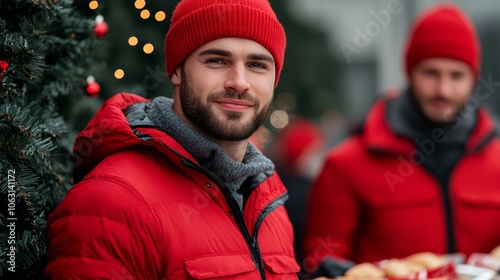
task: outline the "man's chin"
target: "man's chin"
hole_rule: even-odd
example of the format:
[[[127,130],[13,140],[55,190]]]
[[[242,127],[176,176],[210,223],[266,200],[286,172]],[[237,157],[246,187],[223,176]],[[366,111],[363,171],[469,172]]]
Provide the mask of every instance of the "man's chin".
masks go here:
[[[427,119],[434,123],[439,124],[445,124],[450,123],[454,121],[456,117],[456,114],[449,112],[434,112],[430,114],[428,114],[426,115]]]
[[[231,141],[240,141],[244,140],[249,137],[254,133],[249,131],[251,126],[248,122],[244,122],[240,120],[224,119],[226,120],[220,120],[213,124],[212,131],[207,132],[220,140]]]

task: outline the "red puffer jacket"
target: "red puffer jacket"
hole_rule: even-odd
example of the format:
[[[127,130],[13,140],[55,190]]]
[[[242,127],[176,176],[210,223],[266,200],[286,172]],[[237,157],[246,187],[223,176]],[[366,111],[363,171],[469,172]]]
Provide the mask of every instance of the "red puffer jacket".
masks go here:
[[[293,249],[293,231],[283,204],[287,197],[287,193],[277,174],[263,174],[254,178],[251,186],[253,190],[249,196],[242,213],[222,184],[205,170],[174,140],[166,134],[152,127],[131,127],[124,114],[125,108],[134,103],[147,101],[140,97],[128,94],[119,94],[107,101],[76,141],[74,152],[76,163],[75,176],[76,184],[48,219],[47,226],[48,263],[45,274],[47,279],[297,279],[298,266],[295,261]]]
[[[417,252],[428,251],[436,253],[447,253],[447,235],[454,234],[456,251],[468,254],[475,252],[489,252],[500,243],[500,159],[500,139],[494,135],[495,127],[486,110],[480,109],[476,126],[468,140],[465,153],[450,175],[447,195],[451,204],[451,217],[446,215],[443,195],[438,182],[429,171],[419,164],[414,142],[395,135],[390,129],[385,118],[386,101],[378,101],[369,112],[361,133],[351,136],[328,154],[322,171],[313,186],[308,211],[305,244],[306,257],[304,265],[306,269],[313,270],[320,260],[327,256],[359,262],[370,262],[390,258],[401,258]],[[453,219],[453,231],[447,232],[446,219]],[[438,133],[429,138],[427,142],[443,140]]]

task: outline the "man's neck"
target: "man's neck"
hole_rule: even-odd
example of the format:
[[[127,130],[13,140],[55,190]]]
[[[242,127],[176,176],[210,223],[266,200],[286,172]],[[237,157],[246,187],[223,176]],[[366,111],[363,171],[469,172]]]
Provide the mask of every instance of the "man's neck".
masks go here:
[[[240,141],[227,141],[215,140],[211,140],[219,144],[227,154],[230,157],[235,161],[241,163],[243,160],[247,150],[248,144],[248,140]]]
[[[413,140],[416,139],[424,139],[430,137],[435,129],[442,129],[447,136],[447,143],[456,142],[465,143],[475,125],[476,119],[476,110],[470,111],[460,111],[458,118],[448,123],[436,123],[427,119],[410,96],[410,93],[406,91],[401,94],[398,98],[390,101],[386,114],[389,124],[393,132],[398,135],[402,135],[408,137]]]

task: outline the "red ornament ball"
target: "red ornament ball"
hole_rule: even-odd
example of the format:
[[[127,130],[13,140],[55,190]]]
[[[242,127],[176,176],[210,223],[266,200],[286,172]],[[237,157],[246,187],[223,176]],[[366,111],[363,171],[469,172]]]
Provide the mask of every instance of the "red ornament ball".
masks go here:
[[[89,96],[94,97],[98,95],[100,91],[100,85],[96,82],[94,77],[93,76],[89,76],[87,79],[87,81],[86,92]]]
[[[96,17],[96,19],[94,29],[94,34],[97,39],[101,39],[105,37],[107,35],[108,31],[108,25],[104,20],[104,18],[100,15]]]
[[[4,60],[0,60],[0,71],[1,73],[5,73],[9,65],[9,63],[8,62]]]
[[[88,95],[91,96],[97,96],[99,94],[100,90],[100,85],[96,82],[90,83],[92,84],[87,85],[86,90]]]
[[[7,61],[1,60],[0,61],[0,82],[2,82],[2,77],[3,73],[5,73],[6,72],[8,67],[9,67],[9,63]]]

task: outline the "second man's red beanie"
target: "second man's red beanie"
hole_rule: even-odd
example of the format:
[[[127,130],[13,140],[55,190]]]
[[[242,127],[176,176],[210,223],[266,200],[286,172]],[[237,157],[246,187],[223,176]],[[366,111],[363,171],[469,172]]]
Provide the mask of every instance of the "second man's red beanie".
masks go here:
[[[469,65],[475,73],[476,78],[480,73],[481,55],[480,43],[474,26],[468,16],[457,6],[450,3],[435,6],[421,14],[412,26],[406,48],[405,58],[407,75],[409,76],[414,66],[424,59],[438,57],[449,58],[461,61]]]

